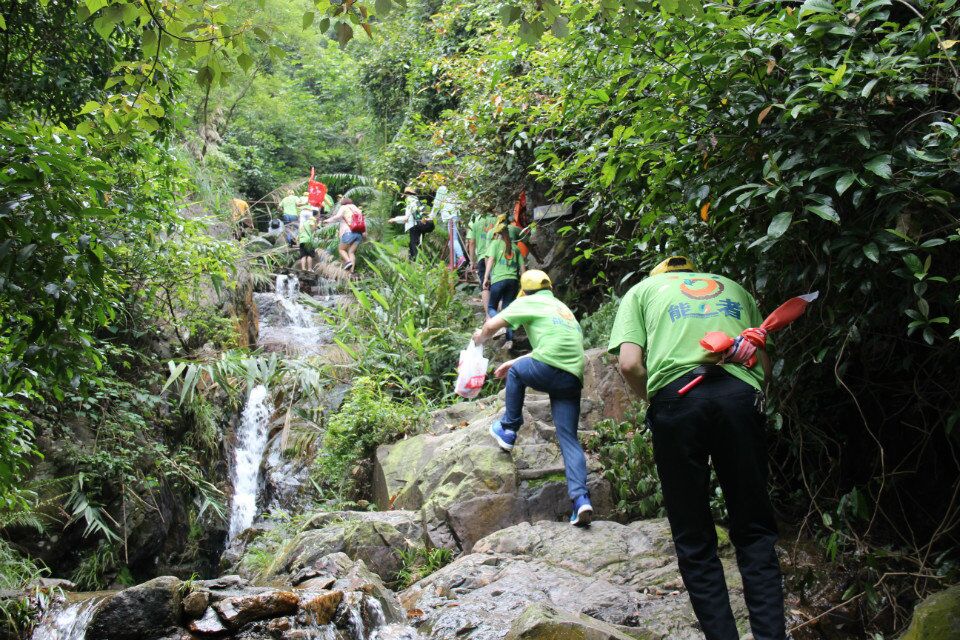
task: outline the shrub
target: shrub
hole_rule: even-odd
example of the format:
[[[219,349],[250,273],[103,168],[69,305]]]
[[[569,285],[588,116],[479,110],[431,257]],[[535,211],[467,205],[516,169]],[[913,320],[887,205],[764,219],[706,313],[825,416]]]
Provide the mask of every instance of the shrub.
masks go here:
[[[627,520],[631,520],[665,515],[661,487],[654,460],[651,433],[643,426],[642,415],[635,421],[617,422],[611,419],[601,421],[595,426],[596,434],[587,442],[587,448],[598,455],[603,468],[603,475],[611,484],[617,517]]]
[[[424,578],[450,563],[453,559],[453,554],[451,550],[444,548],[429,549],[422,546],[416,546],[406,550],[399,548],[398,553],[401,563],[401,567],[396,576],[396,589],[404,589]]]

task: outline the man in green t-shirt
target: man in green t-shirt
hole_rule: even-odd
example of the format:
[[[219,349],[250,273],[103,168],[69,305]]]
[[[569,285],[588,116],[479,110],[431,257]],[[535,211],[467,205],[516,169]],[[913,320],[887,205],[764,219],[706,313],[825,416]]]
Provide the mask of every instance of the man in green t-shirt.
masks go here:
[[[767,465],[763,441],[762,384],[769,375],[769,359],[765,351],[757,350],[759,366],[717,362],[718,355],[708,353],[699,343],[707,332],[720,331],[735,336],[748,327],[759,327],[762,321],[754,298],[738,284],[722,276],[697,271],[687,258],[677,256],[666,259],[623,297],[611,333],[609,351],[618,355],[621,372],[637,394],[651,401],[645,417],[653,435],[654,455],[683,580],[706,639],[737,640],[739,636],[730,604],[722,566],[717,554],[717,536],[709,505],[710,463],[716,471],[730,516],[730,537],[735,547],[753,634],[759,640],[782,640],[786,636],[781,573],[775,549],[777,529],[766,488]],[[702,382],[688,386],[700,374]]]
[[[529,270],[521,277],[519,297],[496,316],[488,319],[474,335],[475,344],[483,344],[502,328],[524,326],[533,349],[530,354],[505,362],[496,369],[495,377],[506,378],[505,414],[491,425],[490,432],[501,448],[511,451],[523,421],[522,412],[526,387],[530,387],[549,394],[557,438],[563,456],[569,496],[573,503],[573,513],[569,521],[576,526],[587,526],[593,517],[587,483],[586,457],[577,437],[584,365],[583,333],[574,315],[566,305],[553,296],[551,279],[543,271]]]
[[[486,250],[489,243],[488,233],[492,230],[496,223],[496,217],[490,214],[476,216],[468,228],[467,241],[467,249],[470,260],[478,276],[478,281],[481,291],[481,299],[485,309],[489,298],[489,292],[483,286],[486,264]]]

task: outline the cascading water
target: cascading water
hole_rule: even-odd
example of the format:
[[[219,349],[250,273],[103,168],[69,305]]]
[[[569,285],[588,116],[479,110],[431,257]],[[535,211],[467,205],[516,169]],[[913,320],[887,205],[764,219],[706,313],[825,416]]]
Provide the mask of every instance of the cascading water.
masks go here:
[[[31,640],[84,640],[87,628],[101,598],[91,598],[84,600],[68,603],[53,603],[40,619],[31,636]]]
[[[241,416],[231,468],[231,475],[233,490],[228,539],[232,540],[239,533],[251,525],[256,514],[256,505],[260,474],[260,468],[269,433],[269,422],[273,412],[273,408],[267,389],[264,385],[258,385],[251,390],[245,407]]]
[[[331,343],[332,333],[330,329],[317,323],[317,313],[300,301],[300,289],[299,280],[296,276],[280,274],[276,277],[274,293],[256,293],[254,297],[260,312],[259,345],[266,350],[282,351],[295,355],[307,355],[318,352],[323,345]]]

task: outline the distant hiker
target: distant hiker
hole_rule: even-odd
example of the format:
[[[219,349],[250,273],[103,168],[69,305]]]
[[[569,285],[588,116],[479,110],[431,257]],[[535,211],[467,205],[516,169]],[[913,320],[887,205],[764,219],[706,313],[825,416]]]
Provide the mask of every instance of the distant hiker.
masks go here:
[[[242,238],[248,233],[254,231],[255,227],[250,210],[250,205],[244,200],[237,198],[230,200],[231,211],[231,215],[234,226],[234,236],[238,239]]]
[[[496,224],[496,217],[491,214],[478,214],[468,227],[467,240],[467,247],[469,258],[476,271],[481,292],[481,300],[485,310],[489,299],[489,291],[484,286],[486,267],[485,255],[489,241],[488,234]]]
[[[524,270],[524,260],[510,236],[508,225],[501,221],[491,230],[491,238],[485,252],[486,264],[482,288],[488,290],[487,315],[492,318],[497,315],[498,310],[505,309],[516,299],[520,286],[520,277]],[[513,329],[508,326],[506,330],[506,341],[502,348],[512,349]]]
[[[687,258],[676,256],[665,260],[623,297],[611,333],[609,352],[619,355],[620,368],[630,386],[642,398],[651,398],[646,419],[652,433],[655,459],[678,558],[680,572],[703,632],[708,640],[735,640],[739,638],[717,549],[717,536],[709,505],[710,463],[715,469],[730,516],[730,538],[735,548],[755,640],[781,640],[786,637],[781,573],[774,545],[778,534],[766,487],[767,464],[763,440],[762,385],[771,365],[765,351],[757,351],[762,368],[720,363],[698,343],[707,331],[722,331],[735,336],[748,327],[759,327],[762,320],[754,298],[738,284],[726,277],[697,271]],[[705,379],[684,395],[677,393],[701,373]]]
[[[298,198],[292,190],[288,190],[285,197],[279,201],[279,205],[282,213],[281,218],[285,224],[298,221]]]
[[[421,204],[414,188],[408,185],[403,192],[406,197],[405,210],[403,215],[392,218],[387,222],[404,224],[404,231],[409,233],[409,257],[411,261],[416,259],[423,235],[434,230],[435,224],[431,218],[425,216]]]
[[[336,213],[323,221],[323,224],[330,224],[340,221],[340,226],[338,232],[339,239],[338,250],[340,256],[343,261],[343,269],[353,274],[355,267],[355,255],[360,243],[364,238],[366,230],[366,225],[364,217],[360,209],[354,205],[351,199],[343,196],[339,202],[339,207]]]
[[[300,269],[306,271],[313,271],[313,260],[317,258],[316,250],[317,244],[317,230],[318,222],[312,215],[301,220],[298,233],[299,250],[300,258]]]
[[[516,441],[517,433],[523,423],[522,411],[526,387],[549,394],[554,425],[564,462],[568,493],[573,505],[570,523],[579,526],[589,525],[593,511],[587,486],[587,469],[585,455],[577,437],[584,366],[583,332],[574,315],[566,305],[553,296],[551,279],[543,271],[531,270],[522,275],[520,297],[496,316],[488,319],[474,335],[474,343],[483,344],[502,328],[524,326],[533,348],[532,353],[505,362],[496,369],[495,377],[506,378],[505,410],[501,418],[492,424],[490,432],[502,450],[511,451]]]

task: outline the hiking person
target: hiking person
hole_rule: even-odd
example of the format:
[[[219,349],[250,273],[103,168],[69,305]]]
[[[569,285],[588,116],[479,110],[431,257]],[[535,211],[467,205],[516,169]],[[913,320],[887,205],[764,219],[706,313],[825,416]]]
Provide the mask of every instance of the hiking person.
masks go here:
[[[406,197],[405,209],[404,214],[389,219],[388,222],[393,223],[404,224],[404,232],[409,233],[409,260],[415,260],[417,256],[423,235],[434,230],[435,224],[431,218],[424,215],[423,208],[415,191],[412,186],[407,186],[403,192]]]
[[[654,455],[683,580],[703,632],[708,640],[735,640],[739,638],[720,561],[717,554],[717,534],[709,507],[710,462],[716,472],[730,516],[730,539],[735,547],[753,634],[756,640],[783,640],[785,636],[784,605],[780,567],[774,546],[778,533],[766,488],[767,466],[762,436],[764,426],[762,384],[770,375],[770,360],[763,349],[756,352],[763,368],[716,362],[719,357],[706,351],[699,343],[707,331],[722,331],[734,336],[763,322],[753,297],[737,283],[723,276],[697,271],[688,258],[674,255],[653,269],[648,277],[629,290],[620,303],[609,341],[609,351],[618,355],[621,372],[638,396],[650,401],[645,418],[653,436]],[[703,382],[678,393],[700,374]]]
[[[316,237],[318,222],[314,215],[301,220],[298,233],[298,237],[300,261],[300,268],[304,271],[313,271],[314,261],[317,257],[316,251],[317,241]]]
[[[520,277],[524,270],[523,258],[510,236],[508,225],[501,221],[491,231],[491,238],[485,253],[486,264],[482,289],[488,290],[487,313],[488,317],[495,317],[500,309],[504,310],[516,299],[520,286]],[[502,348],[509,351],[513,345],[513,328],[506,326],[506,340]]]
[[[533,348],[531,353],[505,362],[496,369],[494,375],[498,378],[506,378],[506,397],[504,414],[491,425],[490,432],[502,450],[510,451],[515,444],[518,431],[523,423],[522,410],[527,387],[549,394],[553,420],[564,463],[568,494],[573,504],[571,524],[584,527],[592,521],[593,510],[587,486],[586,458],[577,436],[585,357],[582,330],[574,315],[564,303],[554,297],[550,278],[541,270],[529,270],[522,275],[520,296],[501,312],[486,321],[473,337],[475,344],[483,344],[502,328],[524,326]]]
[[[467,249],[470,261],[473,265],[478,277],[478,283],[481,293],[481,301],[485,310],[489,299],[489,291],[483,287],[486,269],[486,250],[489,243],[488,233],[492,230],[496,222],[496,217],[489,213],[476,215],[468,228],[467,239]]]
[[[365,220],[361,211],[349,197],[342,197],[339,202],[339,208],[333,215],[323,221],[323,224],[331,224],[339,221],[340,225],[338,232],[339,241],[338,246],[338,251],[343,263],[343,269],[352,274],[354,272],[356,252],[365,235]]]
[[[287,190],[285,197],[280,200],[279,204],[282,213],[281,218],[285,224],[298,221],[298,197],[294,194],[293,190]]]

